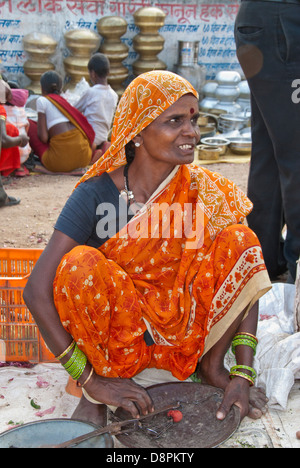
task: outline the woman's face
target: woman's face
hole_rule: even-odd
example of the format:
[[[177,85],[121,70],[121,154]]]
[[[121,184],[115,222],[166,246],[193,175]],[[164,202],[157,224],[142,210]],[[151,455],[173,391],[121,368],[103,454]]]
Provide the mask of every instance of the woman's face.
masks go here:
[[[200,131],[197,122],[199,116],[198,99],[190,93],[182,97],[165,111],[154,121],[140,133],[141,140],[136,140],[141,142],[141,147],[143,154],[157,161],[169,163],[173,165],[190,164],[194,159],[194,153],[195,147],[200,138]]]

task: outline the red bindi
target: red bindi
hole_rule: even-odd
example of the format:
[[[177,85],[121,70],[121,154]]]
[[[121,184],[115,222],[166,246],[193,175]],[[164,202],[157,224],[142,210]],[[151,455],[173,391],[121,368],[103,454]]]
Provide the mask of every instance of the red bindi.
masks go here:
[[[190,111],[191,114],[194,114],[195,111],[194,108],[191,108]]]

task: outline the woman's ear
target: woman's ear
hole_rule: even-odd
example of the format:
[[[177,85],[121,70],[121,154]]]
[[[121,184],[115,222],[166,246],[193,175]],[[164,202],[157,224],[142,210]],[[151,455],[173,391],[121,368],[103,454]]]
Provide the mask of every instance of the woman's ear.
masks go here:
[[[93,70],[89,70],[89,75],[91,84],[93,85],[97,83],[97,75],[95,71]]]
[[[140,147],[142,145],[143,141],[143,139],[141,135],[139,134],[135,136],[132,140],[135,146],[136,147]]]

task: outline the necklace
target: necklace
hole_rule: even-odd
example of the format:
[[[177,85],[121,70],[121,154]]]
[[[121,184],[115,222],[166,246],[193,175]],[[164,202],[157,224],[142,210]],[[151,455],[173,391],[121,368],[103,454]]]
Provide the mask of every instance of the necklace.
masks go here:
[[[128,174],[129,164],[126,164],[124,168],[124,184],[125,188],[120,192],[120,196],[126,199],[128,208],[130,207],[131,211],[132,211],[136,214],[140,210],[143,205],[144,204],[136,202],[135,197],[133,191],[131,191],[129,187]]]
[[[128,176],[128,170],[129,166],[127,163],[124,168],[124,184],[125,188],[120,192],[120,197],[121,195],[124,199],[126,197],[128,207],[129,207],[131,202],[135,202],[135,198],[133,192],[129,189]]]

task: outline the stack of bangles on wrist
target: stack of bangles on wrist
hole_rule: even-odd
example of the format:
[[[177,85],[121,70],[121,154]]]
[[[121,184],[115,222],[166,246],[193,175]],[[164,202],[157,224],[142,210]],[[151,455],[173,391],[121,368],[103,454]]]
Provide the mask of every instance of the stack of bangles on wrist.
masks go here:
[[[251,384],[249,385],[253,387],[256,376],[256,373],[254,369],[248,366],[242,365],[236,365],[231,368],[230,371],[229,377],[232,378],[236,376],[236,377],[240,377],[245,379],[246,380]],[[252,373],[252,375],[249,375],[242,371],[245,370],[246,370]]]
[[[237,333],[234,338],[232,342],[232,351],[235,355],[235,348],[240,345],[248,346],[252,348],[255,357],[256,352],[256,348],[258,343],[257,337],[249,333],[244,332],[242,333]],[[229,377],[232,378],[236,376],[241,377],[249,381],[251,387],[252,385],[253,387],[256,376],[256,373],[254,369],[248,366],[242,365],[236,365],[231,368],[230,372]],[[251,375],[248,374],[242,371],[245,370],[251,372]]]
[[[254,355],[254,357],[256,353],[256,349],[258,342],[258,341],[257,337],[249,333],[237,333],[234,337],[232,343],[232,351],[234,355],[236,346],[241,345],[249,346],[253,349]]]
[[[56,357],[59,361],[68,354],[74,347],[74,350],[70,358],[63,366],[66,370],[73,380],[78,380],[82,375],[86,367],[87,362],[87,358],[85,354],[79,349],[74,339],[72,342],[64,352]],[[78,386],[84,387],[91,378],[94,371],[93,366],[87,378],[83,384],[79,384],[77,381]]]

